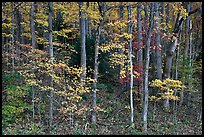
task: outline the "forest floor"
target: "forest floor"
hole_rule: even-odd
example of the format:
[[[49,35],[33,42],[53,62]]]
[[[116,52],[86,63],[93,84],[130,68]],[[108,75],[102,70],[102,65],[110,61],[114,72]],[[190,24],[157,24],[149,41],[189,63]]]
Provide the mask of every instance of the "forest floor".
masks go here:
[[[75,135],[124,135],[142,135],[142,109],[139,104],[137,100],[134,101],[134,126],[130,126],[130,125],[129,96],[128,92],[124,92],[121,97],[117,97],[119,92],[108,92],[105,88],[97,93],[97,106],[98,104],[97,113],[97,124],[95,125],[90,124],[91,122],[91,113],[89,109],[91,103],[91,99],[87,98],[81,102],[81,110],[85,110],[81,113],[78,113],[78,116],[75,115],[74,120],[72,125],[70,127],[69,114],[56,116],[54,120],[54,127],[51,134],[60,135],[72,134]],[[192,96],[192,101],[189,107],[184,103],[182,107],[178,108],[176,119],[173,120],[174,116],[171,112],[169,113],[162,111],[162,102],[157,104],[157,109],[155,112],[155,119],[153,119],[153,103],[151,102],[149,103],[148,122],[148,135],[165,135],[163,134],[171,135],[202,135],[202,102],[196,101],[196,95]],[[17,123],[19,124],[11,124],[5,129],[4,134],[47,134],[43,125],[37,124],[30,124],[29,119],[22,122]],[[200,110],[200,112],[196,111]]]

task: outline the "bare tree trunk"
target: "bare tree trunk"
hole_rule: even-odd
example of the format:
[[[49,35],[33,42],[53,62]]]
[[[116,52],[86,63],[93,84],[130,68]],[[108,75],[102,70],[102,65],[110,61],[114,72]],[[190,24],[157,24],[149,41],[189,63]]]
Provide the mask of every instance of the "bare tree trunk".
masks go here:
[[[6,65],[7,71],[9,69],[8,64],[9,66],[9,56],[8,58],[9,54],[9,37],[6,36]]]
[[[141,30],[142,32],[141,19],[141,4],[139,1],[137,8],[137,21],[138,37],[138,48],[139,46],[138,54],[138,58],[139,66],[141,69],[142,71],[143,69],[143,51],[142,44],[143,46],[142,37]],[[143,81],[139,81],[139,91],[138,91],[140,95],[140,99],[141,101],[140,103],[142,107],[143,101]],[[143,77],[143,74],[142,73],[140,77],[144,78]]]
[[[80,79],[80,80],[83,86],[85,84],[86,74],[86,46],[85,44],[86,40],[85,25],[85,15],[84,11],[81,11],[83,6],[84,6],[84,3],[82,2],[77,3],[79,4],[79,9],[80,25],[80,35],[81,51],[81,61],[82,73]]]
[[[178,75],[179,63],[179,59],[180,49],[181,48],[177,47],[176,62],[175,73],[175,77],[176,81],[178,79]],[[175,121],[176,120],[177,112],[177,100],[174,100],[176,101],[172,101],[174,102],[173,107],[173,120]],[[182,25],[180,30],[179,37],[179,44],[182,44]],[[178,95],[177,94],[177,91],[176,90],[174,96]]]
[[[34,2],[32,2],[31,5],[31,27],[32,41],[32,48],[35,49],[36,47],[36,43],[35,38],[36,40],[35,29],[34,25],[35,27],[34,23],[35,25],[34,20]],[[35,114],[35,88],[36,87],[32,86],[32,107],[33,111],[32,109],[33,113],[33,120],[34,122]],[[34,68],[32,68],[32,72],[34,75]],[[34,66],[34,61],[32,61],[32,65]]]
[[[186,62],[188,57],[189,45],[189,31],[190,21],[190,17],[187,17],[185,27],[185,37],[186,39],[184,53],[184,59],[183,57],[184,62]],[[184,94],[182,89],[180,96],[180,102],[179,106],[181,106],[183,102]],[[190,4],[188,4],[187,7],[187,12],[191,11],[190,10]],[[187,63],[183,64],[186,65],[186,64]],[[185,81],[182,82],[185,83]]]
[[[157,1],[155,4],[155,12],[156,10],[155,16],[156,18],[155,22],[155,26],[157,31],[156,38],[156,43],[157,49],[156,47],[157,62],[157,78],[161,80],[162,80],[162,63],[161,52],[162,48],[160,42],[160,27],[159,23],[160,25],[159,18],[159,4]]]
[[[16,72],[14,70],[14,6],[15,6],[13,2],[12,5],[12,57],[11,55],[12,59],[12,73]]]
[[[16,22],[16,27],[17,25],[16,34],[16,41],[19,42],[20,40],[20,32],[21,34],[20,30],[21,32],[20,25],[21,21],[20,12],[17,7],[16,10],[16,16],[15,14]],[[17,57],[16,61],[19,67],[20,63],[20,59],[19,61],[20,57],[20,52],[19,54],[20,50],[20,46],[18,45],[16,45],[16,53]],[[14,2],[16,3],[17,6],[18,4],[18,2]]]
[[[148,74],[149,68],[150,54],[149,56],[150,50],[150,46],[151,34],[153,26],[153,19],[154,9],[154,5],[155,4],[151,3],[150,19],[150,24],[149,29],[147,35],[146,51],[145,58],[145,68],[144,79],[145,77],[144,82],[144,101],[143,116],[143,130],[146,135],[147,133],[147,121],[148,105],[148,98],[149,94],[148,89]]]
[[[89,27],[89,20],[91,19],[87,18],[85,20],[85,35],[90,37],[90,35],[89,30],[90,32]],[[86,10],[88,10],[89,6],[89,2],[86,2]]]
[[[168,30],[169,20],[169,3],[167,3],[166,10],[166,24],[167,28],[166,32],[168,33],[169,29]],[[167,51],[167,46],[164,46],[164,53],[168,52]],[[165,43],[168,45],[168,42]]]
[[[130,63],[130,65],[129,63],[131,69],[130,70],[130,118],[132,125],[133,123],[133,117],[134,117],[133,113],[134,109],[133,106],[133,92],[132,94],[133,90],[132,92],[133,88],[133,70],[132,55],[132,37],[129,42],[129,50],[128,55]],[[127,8],[128,8],[128,23],[129,21],[128,26],[128,34],[132,34],[132,20],[131,22],[132,18],[132,11],[130,3]]]
[[[189,31],[189,35],[190,33],[189,38],[189,61],[190,59],[189,67],[192,68],[193,68],[192,59],[192,32]],[[190,106],[191,100],[192,85],[191,78],[192,80],[192,69],[189,74],[189,78],[190,80],[188,84],[188,85],[190,88],[190,90],[188,96],[188,106]],[[192,22],[191,19],[189,25],[190,29],[192,29]],[[189,6],[190,8],[190,4],[189,2]]]
[[[123,20],[124,16],[124,7],[123,2],[120,2],[120,7],[119,5],[120,11],[119,12],[120,16],[120,20]],[[119,65],[119,72],[117,72],[118,74],[118,79],[120,79],[121,75],[120,77],[120,72],[122,68],[122,65]],[[120,28],[120,34],[121,36],[124,32],[124,28],[122,25]],[[124,53],[122,49],[120,47],[119,52],[122,56]],[[123,37],[118,40],[121,41],[122,44],[124,42],[124,38]],[[124,87],[124,84],[121,84],[121,89],[125,88]],[[110,29],[109,30],[113,29],[111,27],[113,26],[110,25]],[[121,61],[122,62],[124,62],[123,58]],[[110,13],[109,15],[109,20],[110,18]],[[109,22],[110,23],[110,19]],[[112,32],[111,33],[112,35]]]
[[[101,3],[102,2],[98,2],[99,10],[102,17],[102,21],[101,19],[100,24],[97,30],[98,31],[96,37],[95,51],[94,64],[94,81],[93,86],[94,90],[92,94],[93,98],[91,99],[93,99],[92,110],[93,108],[92,113],[92,123],[95,124],[96,124],[96,97],[97,87],[96,87],[98,79],[98,67],[99,63],[98,58],[99,50],[100,38],[101,34],[101,30],[104,24],[105,13],[104,13],[106,10],[106,5]],[[103,9],[103,13],[102,11]]]
[[[53,47],[52,38],[53,40],[52,33],[52,18],[53,12],[52,14],[53,10],[53,3],[51,2],[49,2],[49,14],[48,18],[49,28],[49,39],[50,53],[51,69],[51,74],[53,74],[53,58],[54,60],[53,53]],[[53,122],[53,92],[54,91],[50,90],[50,98],[49,96],[50,101],[49,104],[50,102],[49,113],[49,120],[50,132],[51,134],[51,130]],[[53,87],[53,80],[51,76],[51,81],[50,85],[52,89]]]

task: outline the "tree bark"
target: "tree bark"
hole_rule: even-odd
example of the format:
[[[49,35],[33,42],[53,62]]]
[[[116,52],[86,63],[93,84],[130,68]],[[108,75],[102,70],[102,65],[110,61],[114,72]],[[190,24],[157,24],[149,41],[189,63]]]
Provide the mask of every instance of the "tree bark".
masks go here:
[[[34,25],[35,27],[34,18],[34,2],[32,2],[31,5],[31,10],[30,8],[31,12],[30,10],[31,14],[31,27],[32,41],[31,39],[32,43],[31,41],[32,45],[32,49],[35,49],[36,47],[36,40],[35,29]],[[33,114],[32,117],[33,115],[33,120],[34,122],[35,114],[35,87],[36,86],[32,85],[32,110],[33,108],[32,112],[33,110]],[[34,66],[34,58],[32,61],[32,65]],[[34,75],[34,68],[32,68],[32,72]]]
[[[192,32],[189,31],[189,35],[190,33],[189,38],[189,60],[190,60],[189,64],[189,68],[192,68],[193,68],[192,59]],[[190,80],[188,84],[188,87],[190,87],[190,90],[188,96],[188,106],[190,106],[191,100],[191,93],[193,89],[192,88],[192,81],[191,83],[192,77],[192,69],[191,70],[189,73],[189,80]],[[192,22],[191,19],[189,25],[190,29],[192,29]],[[190,8],[190,4],[189,2],[189,6]]]
[[[92,123],[95,124],[96,124],[96,96],[97,88],[96,84],[97,86],[98,76],[98,69],[99,63],[98,59],[99,51],[100,38],[101,34],[101,30],[104,24],[105,15],[106,9],[106,5],[104,3],[100,2],[98,2],[99,10],[100,13],[102,17],[102,21],[101,19],[100,24],[98,28],[97,29],[96,39],[94,60],[94,80],[93,87],[94,89],[92,94],[93,98],[91,99],[93,99],[92,110]],[[102,11],[103,9],[103,13]]]
[[[13,2],[12,4],[12,57],[11,55],[12,59],[12,73],[16,72],[14,70],[14,40],[15,42],[14,37],[14,6],[15,6]]]
[[[186,58],[188,58],[189,44],[189,31],[190,21],[190,17],[188,16],[186,20],[185,29],[185,37],[186,39],[184,53],[184,58],[183,59],[185,63],[188,59]],[[182,89],[180,96],[180,100],[179,105],[181,106],[183,102],[184,94]],[[190,12],[190,2],[187,6],[187,12]],[[186,63],[183,65],[188,65]],[[185,83],[185,81],[182,82]]]
[[[132,55],[132,37],[129,42],[129,50],[128,54],[130,63],[129,65],[131,69],[130,70],[130,120],[132,124],[133,122],[133,116],[134,118],[133,111],[134,111],[133,106],[133,92],[132,94],[133,90],[132,92],[133,88],[133,70]],[[132,20],[131,22],[132,18],[132,11],[130,3],[127,8],[128,10],[128,23],[129,21],[128,26],[128,34],[132,34]]]
[[[20,25],[22,16],[21,18],[19,9],[16,8],[15,10],[16,12],[15,19],[16,17],[16,27],[17,25],[16,34],[16,41],[19,42],[20,41],[20,37],[21,33],[20,30],[21,32]],[[16,51],[17,57],[16,61],[19,67],[20,63],[20,46],[16,45]],[[18,5],[18,2],[15,2],[16,5]]]
[[[82,2],[77,3],[79,4],[79,10],[80,26],[80,35],[81,51],[81,61],[82,73],[80,79],[80,80],[83,86],[85,84],[86,74],[86,44],[85,46],[86,39],[85,24],[85,14],[83,10],[82,12],[82,8],[84,5],[84,3]]]
[[[49,30],[49,44],[50,50],[49,48],[50,52],[49,50],[50,55],[51,67],[51,75],[53,74],[53,58],[54,60],[53,51],[53,44],[52,40],[53,42],[52,38],[53,40],[52,33],[52,23],[53,7],[53,3],[51,2],[49,2],[49,14],[48,18]],[[49,119],[50,133],[51,131],[53,120],[53,90],[50,90],[50,95],[49,100],[50,100],[49,104],[50,102],[49,113]],[[53,87],[53,80],[51,76],[51,82],[50,85],[52,89]]]
[[[154,5],[155,4],[151,3],[150,19],[150,23],[149,28],[147,35],[146,51],[145,58],[145,66],[144,81],[144,100],[143,115],[143,130],[146,135],[147,133],[147,122],[148,106],[148,98],[149,94],[148,89],[148,74],[149,68],[150,54],[149,56],[150,50],[150,46],[151,34],[153,26],[153,17],[154,9]]]
[[[160,42],[160,27],[159,23],[160,25],[159,18],[159,4],[157,1],[155,4],[155,15],[156,19],[155,22],[155,26],[157,31],[156,38],[156,44],[157,48],[156,48],[157,64],[157,78],[161,80],[162,80],[162,63],[161,52],[162,48]]]
[[[142,71],[143,69],[143,51],[142,44],[143,46],[142,37],[141,31],[142,33],[141,18],[141,4],[139,1],[137,8],[137,21],[138,37],[138,49],[139,47],[138,54],[138,62],[139,62],[138,64],[141,69]],[[143,81],[141,80],[142,81],[138,81],[139,85],[139,91],[138,91],[140,95],[140,99],[141,101],[140,103],[142,107],[143,101]],[[143,74],[140,74],[140,77],[143,78]]]

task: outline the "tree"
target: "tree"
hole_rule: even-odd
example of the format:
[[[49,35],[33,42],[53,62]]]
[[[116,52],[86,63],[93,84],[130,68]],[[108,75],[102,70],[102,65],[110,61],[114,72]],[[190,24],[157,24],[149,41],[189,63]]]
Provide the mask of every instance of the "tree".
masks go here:
[[[94,89],[92,95],[93,102],[92,107],[92,123],[95,124],[96,124],[96,95],[97,89],[96,85],[98,81],[98,67],[99,63],[98,59],[99,51],[100,38],[101,34],[101,29],[103,28],[105,16],[106,8],[106,4],[101,2],[98,2],[98,6],[100,14],[100,16],[103,18],[100,20],[100,24],[97,29],[96,40],[95,46],[93,47],[95,47],[94,58],[94,80],[93,87]]]
[[[134,111],[133,106],[133,90],[132,92],[133,88],[133,69],[132,54],[132,38],[130,38],[129,43],[128,57],[130,62],[129,61],[130,75],[130,120],[133,125],[133,116],[134,118],[133,111]],[[128,34],[130,34],[131,36],[132,32],[132,20],[131,22],[132,15],[132,11],[131,6],[129,3],[127,7],[128,11],[128,23],[129,21],[128,26]]]
[[[177,45],[178,39],[177,40],[178,34],[178,32],[180,28],[181,24],[182,24],[185,17],[184,18],[181,14],[181,12],[178,12],[176,21],[174,26],[173,33],[172,38],[171,36],[171,41],[170,46],[166,53],[165,67],[164,70],[164,78],[168,78],[170,77],[170,73],[173,55],[175,51]],[[196,9],[189,12],[188,11],[186,16],[189,16],[193,14],[202,10],[202,7],[198,7],[200,8],[196,8]]]
[[[15,42],[14,37],[15,37],[14,34],[15,36],[14,31],[14,23],[15,25],[14,20],[14,10],[15,6],[13,2],[12,5],[12,73],[16,72],[14,70],[14,40]]]
[[[148,105],[148,98],[149,94],[148,87],[148,75],[149,65],[150,55],[149,57],[150,50],[150,46],[151,34],[153,26],[153,19],[154,7],[154,3],[151,3],[151,8],[149,22],[150,20],[149,29],[147,35],[146,47],[145,62],[145,66],[144,81],[144,100],[143,115],[143,130],[146,135],[147,131],[147,121]]]
[[[139,61],[138,66],[139,66],[142,71],[143,69],[143,50],[142,46],[143,46],[142,36],[142,32],[141,19],[141,7],[142,9],[141,4],[142,3],[138,2],[137,11],[137,27],[138,33],[137,31],[138,37],[138,53],[137,51],[138,63]],[[141,96],[140,95],[141,103],[141,107],[143,103],[143,80],[140,80],[138,81],[139,85],[139,89],[138,93],[139,92]],[[143,74],[139,74],[141,75],[139,76],[143,78]]]
[[[49,13],[48,17],[49,29],[49,49],[50,47],[49,51],[50,55],[51,71],[51,75],[53,74],[53,60],[54,58],[53,53],[53,49],[52,34],[52,18],[53,12],[52,14],[53,10],[53,3],[51,2],[49,2]],[[49,109],[49,120],[50,132],[51,130],[51,129],[53,121],[53,91],[51,88],[50,92],[49,103],[50,104]],[[51,80],[50,86],[53,87],[53,80],[51,76]]]
[[[188,14],[183,13],[187,16],[182,16],[181,11],[178,12],[176,21],[174,27],[173,32],[173,36],[172,34],[170,45],[166,52],[165,66],[164,71],[164,79],[170,78],[170,74],[172,63],[173,56],[176,48],[178,44],[178,33],[180,29],[182,23],[184,19],[185,18],[203,9],[201,8],[203,7],[199,7],[192,11],[186,13]],[[165,101],[164,106],[166,111],[167,110],[169,109],[169,101],[168,97]]]
[[[84,3],[82,2],[77,3],[79,4],[79,10],[80,26],[80,36],[81,52],[81,60],[82,74],[80,79],[82,83],[83,84],[84,84],[86,77],[86,47],[85,43],[86,39],[85,24],[85,17],[84,8],[83,10]]]
[[[155,22],[156,32],[157,30],[156,35],[156,45],[157,49],[156,47],[157,62],[157,78],[161,80],[162,78],[162,59],[161,52],[162,48],[160,42],[160,27],[159,23],[160,25],[159,18],[159,4],[157,1],[155,4],[155,15],[156,19]]]
[[[35,30],[34,15],[34,3],[36,2],[32,2],[31,5],[31,12],[30,10],[31,16],[31,28],[32,42],[32,46],[33,50],[36,49],[36,37]],[[36,87],[32,86],[32,98],[33,112],[33,119],[34,121],[35,113],[35,88]],[[34,74],[34,70],[35,71],[33,67],[32,69],[32,73]],[[34,61],[32,62],[33,64],[34,66]]]

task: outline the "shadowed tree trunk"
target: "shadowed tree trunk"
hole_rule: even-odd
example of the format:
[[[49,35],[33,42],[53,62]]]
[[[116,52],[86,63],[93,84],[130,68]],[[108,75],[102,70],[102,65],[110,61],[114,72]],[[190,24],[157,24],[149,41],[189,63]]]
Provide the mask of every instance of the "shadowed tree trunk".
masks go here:
[[[157,1],[155,4],[155,15],[156,19],[155,22],[156,32],[157,30],[156,39],[156,44],[157,48],[156,48],[157,64],[157,78],[161,80],[162,80],[162,63],[161,52],[162,48],[160,42],[160,27],[159,23],[160,25],[159,18],[159,4]]]
[[[96,124],[97,120],[96,122],[96,97],[97,87],[96,87],[98,79],[98,69],[99,63],[98,59],[99,51],[100,38],[101,34],[101,29],[102,29],[104,25],[104,21],[105,17],[106,7],[105,3],[99,2],[98,1],[99,11],[102,18],[102,20],[100,20],[100,24],[97,29],[96,40],[95,48],[94,63],[94,80],[93,87],[94,89],[92,95],[93,102],[92,103],[92,123],[95,124]]]
[[[142,37],[142,33],[141,18],[141,4],[139,1],[137,8],[137,21],[138,37],[138,47],[139,49],[137,55],[138,53],[138,62],[139,62],[138,64],[141,70],[143,70],[143,51],[142,44],[143,46]],[[143,81],[141,80],[137,82],[139,83],[139,90],[140,91],[138,91],[140,95],[140,99],[141,101],[140,103],[142,107],[143,101]],[[141,74],[140,77],[143,78],[143,74]]]
[[[186,38],[184,53],[184,59],[183,57],[184,62],[187,62],[188,61],[188,57],[189,45],[189,31],[190,21],[190,17],[187,17],[185,25],[185,40]],[[183,91],[185,90],[183,88],[180,95],[180,100],[179,105],[181,106],[183,102],[184,95]],[[187,6],[187,12],[190,12],[190,2]],[[184,63],[185,67],[187,64],[188,63]],[[185,83],[185,81],[182,82]]]
[[[15,42],[14,37],[14,8],[15,6],[13,1],[12,3],[12,57],[11,55],[12,61],[12,73],[16,72],[14,70],[14,40]]]
[[[149,28],[147,35],[146,51],[145,58],[145,65],[144,80],[144,101],[143,116],[143,130],[144,134],[147,134],[147,121],[148,105],[148,98],[149,94],[148,87],[148,74],[149,68],[150,54],[149,56],[150,50],[150,46],[151,34],[153,26],[153,20],[154,22],[153,18],[154,10],[154,5],[155,4],[151,3],[150,19],[150,23]]]
[[[86,44],[86,39],[85,24],[85,14],[83,10],[82,12],[82,8],[84,5],[84,3],[82,2],[77,3],[79,4],[79,10],[80,26],[80,36],[81,52],[81,61],[82,73],[80,79],[80,80],[83,86],[85,84],[86,74],[86,47],[85,42]]]

